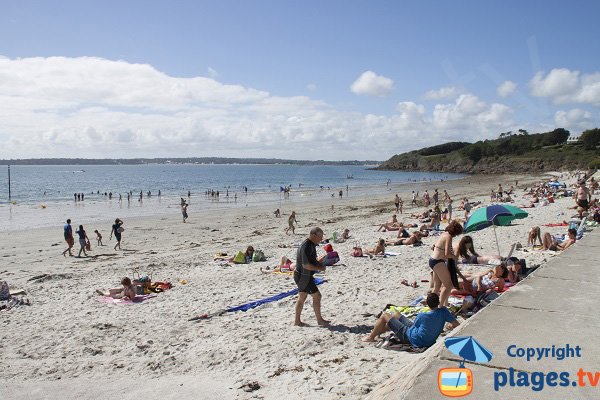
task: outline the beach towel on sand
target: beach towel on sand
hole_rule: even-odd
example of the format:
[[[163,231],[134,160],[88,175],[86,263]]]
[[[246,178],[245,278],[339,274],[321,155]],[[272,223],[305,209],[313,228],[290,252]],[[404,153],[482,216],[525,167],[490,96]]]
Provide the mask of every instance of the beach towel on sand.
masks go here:
[[[97,297],[97,300],[103,303],[111,304],[124,305],[132,305],[141,303],[151,298],[156,297],[156,295],[152,294],[148,294],[144,295],[137,295],[133,301],[126,299],[115,299],[109,296],[103,296]]]

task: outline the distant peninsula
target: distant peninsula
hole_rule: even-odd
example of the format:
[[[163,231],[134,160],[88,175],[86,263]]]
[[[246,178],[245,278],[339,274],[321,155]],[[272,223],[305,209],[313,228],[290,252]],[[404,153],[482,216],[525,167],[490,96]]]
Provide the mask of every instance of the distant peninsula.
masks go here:
[[[233,158],[211,157],[191,157],[187,158],[142,158],[120,159],[99,159],[77,158],[42,158],[26,159],[0,160],[0,165],[133,165],[156,164],[239,164],[272,165],[280,164],[289,165],[360,165],[371,166],[381,164],[381,161],[368,160],[332,161],[319,160],[315,161],[307,160],[294,160],[271,158]]]
[[[542,172],[581,169],[600,169],[600,129],[596,128],[585,131],[578,137],[572,137],[568,130],[559,128],[549,132],[531,134],[520,128],[518,132],[505,132],[500,134],[498,139],[479,141],[475,143],[461,142],[452,142],[395,155],[375,169],[381,170],[397,170],[488,174]]]

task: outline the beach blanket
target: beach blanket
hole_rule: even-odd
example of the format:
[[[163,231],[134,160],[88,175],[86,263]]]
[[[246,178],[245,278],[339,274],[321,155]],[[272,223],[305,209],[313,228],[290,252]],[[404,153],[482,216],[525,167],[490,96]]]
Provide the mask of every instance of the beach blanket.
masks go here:
[[[398,256],[400,253],[388,251],[387,251],[383,254],[386,256]]]
[[[241,311],[245,312],[249,310],[257,307],[261,305],[280,300],[287,297],[292,296],[298,293],[298,287],[289,291],[280,293],[276,295],[265,298],[258,300],[249,302],[238,306],[224,309],[211,313],[202,314],[191,318],[187,321],[195,321],[212,318],[214,316],[222,315],[228,312],[234,312]],[[315,277],[314,279],[316,285],[323,284],[327,280]]]
[[[137,295],[133,301],[127,298],[125,299],[115,299],[109,296],[101,296],[97,297],[97,300],[103,303],[109,304],[126,305],[132,305],[140,303],[157,296],[153,294],[146,294],[144,295]]]
[[[545,224],[542,226],[551,227],[558,227],[569,226],[569,224],[565,222],[560,222],[562,223],[551,223]]]

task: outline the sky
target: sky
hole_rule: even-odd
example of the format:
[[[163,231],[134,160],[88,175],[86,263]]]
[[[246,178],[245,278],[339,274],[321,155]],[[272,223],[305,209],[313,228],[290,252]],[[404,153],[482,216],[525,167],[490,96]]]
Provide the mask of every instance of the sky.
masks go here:
[[[473,141],[498,138],[499,133],[524,129],[533,134],[564,127],[576,136],[586,129],[600,126],[600,23],[600,1],[473,1],[237,0],[103,1],[69,0],[55,1],[1,0],[0,11],[0,159],[61,157],[76,158],[193,157],[209,156],[339,160],[384,160],[396,154],[450,141]]]

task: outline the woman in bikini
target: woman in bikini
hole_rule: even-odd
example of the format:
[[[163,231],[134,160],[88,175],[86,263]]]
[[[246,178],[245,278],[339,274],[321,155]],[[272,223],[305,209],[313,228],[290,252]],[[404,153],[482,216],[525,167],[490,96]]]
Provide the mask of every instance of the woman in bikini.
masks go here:
[[[396,214],[394,214],[391,221],[385,223],[380,225],[377,231],[382,231],[380,230],[387,231],[396,231],[400,229],[403,225],[401,225],[403,224],[398,222]]]
[[[380,239],[374,249],[366,249],[368,256],[384,255],[385,251],[385,244],[386,244],[384,239]]]
[[[394,239],[388,240],[384,243],[388,246],[405,245],[413,245],[421,241],[423,237],[427,236],[424,232],[418,231],[414,231],[410,236],[406,237],[399,234],[398,239]]]
[[[433,283],[434,285],[433,292],[440,295],[440,305],[447,306],[449,294],[454,287],[447,264],[447,260],[454,257],[452,247],[452,239],[458,235],[462,234],[463,230],[462,226],[456,220],[452,220],[446,228],[444,233],[440,236],[435,244],[432,248],[433,251],[429,260],[429,266],[432,270],[433,274]]]
[[[500,264],[489,270],[475,275],[466,271],[464,275],[466,279],[463,283],[463,287],[474,295],[492,289],[497,288],[502,291],[509,276],[509,271],[505,264]]]

